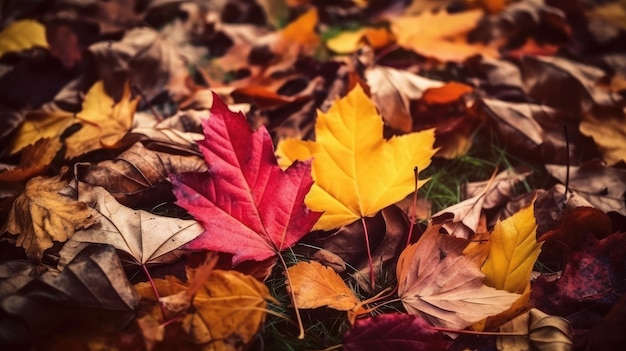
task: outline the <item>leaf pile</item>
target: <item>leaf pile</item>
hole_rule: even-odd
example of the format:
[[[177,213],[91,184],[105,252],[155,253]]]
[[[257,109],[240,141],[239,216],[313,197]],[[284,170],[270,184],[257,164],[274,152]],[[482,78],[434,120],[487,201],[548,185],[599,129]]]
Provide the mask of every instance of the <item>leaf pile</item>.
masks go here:
[[[285,0],[48,2],[37,0],[27,2],[7,1],[0,12],[0,346],[8,350],[291,350],[295,349],[396,350],[613,350],[623,346],[626,285],[626,2],[534,0],[290,1]]]

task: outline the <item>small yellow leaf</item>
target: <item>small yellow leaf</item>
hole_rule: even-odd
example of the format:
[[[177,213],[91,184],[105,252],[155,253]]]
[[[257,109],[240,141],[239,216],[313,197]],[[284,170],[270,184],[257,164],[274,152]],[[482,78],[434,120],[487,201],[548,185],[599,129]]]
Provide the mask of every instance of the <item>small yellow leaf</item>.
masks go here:
[[[359,48],[361,41],[365,39],[372,48],[377,49],[387,46],[395,40],[392,33],[391,33],[385,28],[376,28],[366,27],[353,31],[348,31],[342,32],[338,35],[326,41],[326,46],[333,51],[340,54],[346,54],[354,52]]]
[[[35,177],[28,182],[24,191],[14,202],[7,221],[6,230],[13,234],[19,234],[16,245],[25,249],[28,257],[32,259],[41,260],[44,251],[52,246],[52,240],[61,242],[65,242],[74,233],[77,228],[90,226],[93,222],[92,210],[84,202],[80,202],[59,193],[68,184],[57,177],[51,178]]]
[[[67,158],[72,158],[93,150],[105,147],[112,147],[129,131],[132,125],[133,117],[140,98],[131,99],[130,86],[126,84],[121,100],[117,103],[109,96],[105,93],[103,81],[98,81],[90,89],[84,99],[81,112],[76,116],[82,125],[81,129],[66,139],[67,150],[66,155]]]
[[[338,274],[329,267],[324,266],[316,261],[302,262],[288,268],[288,276],[290,280],[287,285],[293,290],[295,301],[298,308],[311,309],[325,306],[342,311],[347,311],[356,307],[360,302]]]
[[[499,289],[517,293],[523,293],[530,282],[530,276],[534,264],[541,250],[542,243],[538,243],[536,239],[536,232],[537,226],[534,214],[534,202],[503,221],[498,221],[492,231],[490,252],[482,268],[482,272],[486,275],[485,284]]]
[[[316,141],[285,140],[278,144],[277,153],[281,167],[286,167],[296,160],[305,160],[313,157],[312,175],[315,182],[304,201],[311,210],[325,212],[313,229],[329,230],[349,224],[362,217],[374,215],[383,208],[399,201],[414,190],[414,166],[421,171],[428,167],[435,152],[433,148],[435,138],[433,129],[393,137],[387,141],[383,137],[383,122],[374,105],[358,84],[347,96],[335,102],[327,113],[319,112],[315,128]]]
[[[303,47],[310,49],[318,45],[320,41],[320,37],[315,31],[315,27],[317,26],[318,18],[317,10],[314,8],[308,11],[286,26],[280,33],[281,43],[285,45],[295,46],[292,44],[297,44]]]
[[[48,45],[45,34],[45,27],[40,23],[34,20],[27,19],[14,22],[5,28],[0,34],[0,57],[9,52],[17,52],[33,48],[34,47],[43,47],[47,49]]]

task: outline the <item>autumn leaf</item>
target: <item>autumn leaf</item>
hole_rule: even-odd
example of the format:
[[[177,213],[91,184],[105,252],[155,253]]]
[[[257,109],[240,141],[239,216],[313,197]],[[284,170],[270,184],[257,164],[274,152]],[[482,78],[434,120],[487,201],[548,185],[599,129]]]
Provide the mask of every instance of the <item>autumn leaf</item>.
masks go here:
[[[341,277],[330,268],[323,265],[315,261],[309,262],[301,262],[288,268],[288,276],[290,280],[289,286],[293,293],[298,307],[307,309],[325,306],[342,311],[347,311],[356,307],[360,302],[351,290],[347,286]]]
[[[430,225],[417,242],[407,247],[401,254],[397,264],[398,294],[404,306],[409,313],[421,316],[436,326],[450,328],[462,329],[482,319],[506,310],[518,299],[520,295],[486,286],[483,282],[485,276],[471,259],[460,254],[467,242],[452,236],[439,233],[440,225]]]
[[[571,350],[573,347],[573,342],[574,332],[568,320],[562,317],[549,315],[537,309],[534,308],[529,311],[504,324],[500,328],[500,332],[505,333],[517,333],[528,334],[523,336],[499,336],[497,342],[498,350],[515,351],[537,350],[541,351],[556,350]]]
[[[56,138],[54,139],[46,139],[39,139],[36,143],[28,146],[23,151],[19,166],[0,173],[0,182],[14,182],[26,180],[35,176],[43,174],[49,167],[55,157],[62,147],[60,140]]]
[[[319,111],[315,129],[316,141],[305,141],[290,139],[281,141],[277,148],[280,165],[284,167],[296,160],[305,160],[313,158],[312,173],[315,183],[306,198],[306,205],[313,210],[325,212],[313,229],[330,230],[349,224],[360,218],[372,216],[385,207],[399,201],[415,190],[413,168],[417,167],[421,172],[428,166],[433,155],[434,131],[430,130],[393,137],[388,140],[382,138],[383,123],[373,104],[367,97],[360,86],[356,86],[347,96],[335,102],[326,114]],[[374,165],[385,165],[385,167],[374,167]]]
[[[206,139],[198,143],[210,168],[208,173],[195,173],[175,174],[171,176],[178,205],[186,209],[204,226],[205,230],[197,239],[188,244],[188,248],[216,250],[233,254],[233,265],[249,259],[259,261],[273,256],[296,243],[301,237],[308,233],[321,214],[308,210],[304,204],[304,198],[312,183],[309,163],[296,163],[284,172],[278,166],[273,151],[272,141],[266,129],[262,127],[254,133],[242,113],[234,113],[215,95],[210,118],[202,123]]]
[[[98,81],[90,89],[84,99],[81,112],[77,115],[77,119],[81,122],[81,129],[67,138],[65,141],[67,146],[66,157],[69,159],[83,154],[87,152],[105,147],[112,147],[131,129],[133,117],[139,100],[138,98],[131,99],[130,88],[128,84],[125,87],[121,101],[115,103],[112,98],[108,96],[104,88],[103,81]]]
[[[194,220],[186,220],[156,215],[142,210],[135,210],[121,205],[103,188],[98,186],[94,187],[79,182],[79,199],[94,208],[94,219],[99,223],[86,229],[76,231],[71,240],[75,242],[108,244],[127,253],[140,265],[170,262],[179,258],[171,252],[197,237],[203,230],[202,226]]]
[[[364,351],[368,350],[393,351],[403,350],[410,351],[442,351],[448,349],[448,343],[442,333],[437,331],[426,321],[420,317],[407,314],[393,313],[377,315],[369,318],[357,320],[354,326],[345,333],[342,346],[345,351]]]
[[[74,114],[63,111],[50,111],[36,110],[28,113],[24,121],[17,130],[15,135],[10,144],[9,153],[16,153],[36,141],[43,138],[58,138],[66,128],[68,128],[74,122]]]
[[[67,182],[61,180],[60,175],[52,178],[35,177],[28,182],[24,191],[15,201],[11,209],[5,230],[13,234],[18,234],[16,245],[25,249],[28,257],[35,260],[41,260],[44,251],[53,246],[52,241],[64,242],[70,238],[78,228],[88,227],[94,223],[94,213],[84,202],[78,201],[61,193],[68,186]]]
[[[541,250],[542,243],[537,242],[536,237],[537,226],[534,215],[533,203],[524,208],[505,220],[497,222],[491,234],[491,247],[489,255],[481,269],[485,276],[485,284],[494,288],[520,294],[524,292],[530,283],[530,276],[536,260]]]
[[[333,51],[340,54],[346,54],[355,52],[360,46],[362,42],[365,42],[374,49],[380,49],[393,43],[395,39],[393,35],[387,28],[365,27],[352,31],[344,31],[326,41],[326,46]]]
[[[613,166],[621,161],[626,162],[626,113],[619,108],[615,108],[605,114],[599,109],[595,109],[584,115],[579,127],[581,133],[592,138],[596,144],[604,159],[608,166]]]
[[[37,47],[47,48],[48,44],[46,40],[45,31],[45,27],[40,23],[34,20],[25,19],[23,20],[16,21],[10,24],[0,32],[0,57],[9,52],[17,52]]]

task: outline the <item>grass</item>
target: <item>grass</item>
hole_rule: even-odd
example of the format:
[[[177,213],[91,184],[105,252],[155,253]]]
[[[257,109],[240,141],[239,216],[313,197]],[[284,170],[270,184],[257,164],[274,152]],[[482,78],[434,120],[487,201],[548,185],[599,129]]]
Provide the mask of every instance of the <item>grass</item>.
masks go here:
[[[433,213],[462,201],[462,189],[466,182],[487,180],[496,169],[500,171],[518,165],[524,165],[533,171],[532,175],[517,185],[515,195],[519,195],[535,189],[549,186],[550,178],[541,164],[524,161],[511,153],[487,130],[479,130],[476,135],[473,146],[466,155],[452,160],[434,159],[431,165],[421,175],[422,179],[430,176],[431,180],[419,189],[419,198],[431,200]],[[297,340],[298,329],[295,323],[269,314],[263,333],[264,348],[272,350],[323,350],[341,343],[341,337],[350,327],[345,312],[324,308],[313,310],[300,310],[306,331],[304,340]],[[285,286],[285,280],[282,267],[277,266],[266,282],[273,296],[277,298],[281,305],[271,305],[270,309],[277,313],[290,316],[291,320],[295,320],[290,298]],[[373,313],[405,312],[400,302],[394,302],[383,306]],[[282,252],[287,263],[291,265],[307,259],[292,250]],[[361,300],[371,297],[362,293],[349,274],[345,274],[345,282]],[[355,272],[354,268],[348,267],[348,271]]]

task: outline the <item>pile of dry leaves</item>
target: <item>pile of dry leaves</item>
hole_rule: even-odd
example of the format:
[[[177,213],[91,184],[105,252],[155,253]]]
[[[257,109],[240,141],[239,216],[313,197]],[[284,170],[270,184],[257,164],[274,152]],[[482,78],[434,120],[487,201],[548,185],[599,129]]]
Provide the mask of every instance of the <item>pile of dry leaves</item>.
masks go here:
[[[8,1],[0,9],[0,346],[8,350],[248,350],[273,349],[416,350],[612,350],[623,346],[626,306],[626,1],[558,0],[350,0],[334,1],[316,0],[108,0]],[[437,173],[476,150],[485,148],[506,153],[507,163],[482,158],[492,177],[466,167],[468,183],[452,191],[459,200],[448,208],[436,208],[430,200],[442,186],[417,194]]]

